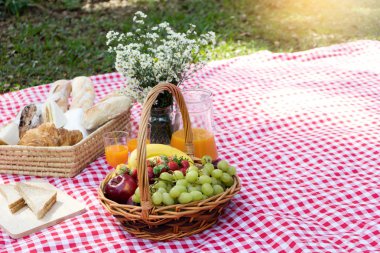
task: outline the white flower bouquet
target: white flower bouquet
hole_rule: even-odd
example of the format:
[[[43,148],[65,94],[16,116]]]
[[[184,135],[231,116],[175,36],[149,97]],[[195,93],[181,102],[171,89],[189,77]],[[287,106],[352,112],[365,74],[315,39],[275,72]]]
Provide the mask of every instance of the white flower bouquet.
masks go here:
[[[141,12],[136,12],[133,18],[133,32],[123,33],[112,31],[108,32],[107,37],[107,44],[109,47],[109,51],[116,54],[115,66],[117,71],[127,78],[127,84],[124,89],[125,93],[142,103],[151,88],[161,82],[169,82],[178,85],[182,84],[186,80],[195,72],[204,66],[209,59],[210,55],[210,46],[215,45],[215,32],[210,32],[198,35],[194,25],[190,25],[189,30],[183,33],[175,32],[166,21],[157,25],[149,26],[146,22],[146,15]],[[157,107],[165,107],[172,104],[172,99],[170,94],[160,94],[157,103]]]

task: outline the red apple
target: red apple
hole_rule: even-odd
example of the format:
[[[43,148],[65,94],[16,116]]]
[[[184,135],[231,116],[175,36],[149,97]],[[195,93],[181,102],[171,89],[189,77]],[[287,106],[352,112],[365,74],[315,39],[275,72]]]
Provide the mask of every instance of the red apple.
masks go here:
[[[125,174],[116,176],[109,181],[105,187],[104,192],[104,193],[107,198],[112,200],[120,204],[126,204],[128,203],[128,199],[133,195],[137,187],[137,183],[133,177],[126,173]]]

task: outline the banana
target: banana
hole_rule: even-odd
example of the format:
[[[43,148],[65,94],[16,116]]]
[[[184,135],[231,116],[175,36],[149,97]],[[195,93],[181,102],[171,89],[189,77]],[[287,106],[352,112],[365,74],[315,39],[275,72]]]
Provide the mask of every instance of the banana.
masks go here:
[[[189,161],[189,163],[193,164],[193,160],[185,153],[180,150],[175,148],[168,145],[160,144],[147,144],[147,159],[157,156],[161,155],[172,156],[176,155],[177,157],[181,157]],[[135,149],[130,155],[130,156],[128,160],[128,168],[132,169],[133,168],[137,168],[137,149]]]

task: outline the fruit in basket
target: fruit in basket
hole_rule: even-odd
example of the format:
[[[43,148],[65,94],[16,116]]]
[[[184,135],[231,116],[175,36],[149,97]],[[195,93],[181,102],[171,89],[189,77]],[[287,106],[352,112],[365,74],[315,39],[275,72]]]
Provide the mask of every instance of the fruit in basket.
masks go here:
[[[196,182],[198,178],[198,172],[197,172],[193,170],[191,171],[189,171],[186,175],[185,180],[186,178],[187,182],[192,183]]]
[[[178,170],[173,172],[173,177],[175,180],[184,179],[184,173],[183,175],[182,171]]]
[[[211,174],[214,169],[214,165],[211,163],[206,163],[205,165],[204,163],[203,171],[205,175],[211,175]]]
[[[229,165],[227,161],[223,160],[219,161],[216,165],[208,162],[199,167],[184,163],[190,167],[182,167],[184,159],[173,156],[167,156],[161,155],[147,159],[147,171],[150,183],[154,185],[150,187],[152,202],[155,206],[179,204],[186,204],[195,201],[199,201],[222,193],[229,187],[233,185],[234,181],[233,177],[236,173],[236,168]],[[130,169],[125,165],[118,165],[115,171],[117,175],[109,181],[105,188],[104,192],[106,197],[121,204],[140,204],[140,192],[137,186],[137,169]],[[208,161],[207,158],[203,161]]]
[[[186,204],[192,201],[193,201],[192,195],[191,194],[187,192],[183,192],[183,194],[182,192],[178,198],[178,202],[181,204]]]
[[[236,170],[235,167],[229,165],[228,162],[223,160],[218,162],[219,166],[215,166],[208,161],[206,157],[203,167],[199,167],[192,165],[187,169],[187,173],[185,175],[180,168],[174,171],[170,170],[162,173],[155,180],[155,184],[150,188],[152,196],[152,201],[155,206],[166,205],[172,205],[177,203],[182,204],[186,204],[195,201],[199,201],[222,193],[229,187],[233,185],[234,181],[232,176],[236,174]],[[167,159],[164,158],[160,160],[164,163],[171,160],[171,158]]]
[[[179,169],[179,167],[178,163],[177,163],[174,161],[169,161],[167,165],[168,165],[169,169],[169,170],[174,171]]]
[[[176,174],[177,176],[182,178],[186,174],[186,170],[189,166],[189,162],[182,157],[177,157],[176,155],[172,156],[161,155],[148,158],[146,161],[148,175],[150,183],[154,183],[154,178],[158,178],[161,174],[165,173],[172,175]],[[137,180],[137,169],[132,167],[130,174],[134,176]]]
[[[130,197],[134,194],[137,187],[137,183],[134,178],[127,173],[123,173],[125,174],[117,175],[118,176],[112,178],[106,185],[104,189],[104,193],[107,198],[112,200],[120,204],[127,204]]]
[[[130,175],[135,179],[137,180],[137,168],[133,169],[130,170]]]
[[[119,164],[118,166],[117,164],[115,171],[116,175],[122,175],[127,172],[128,172],[128,167],[124,164]]]
[[[152,201],[154,205],[161,205],[161,204],[163,200],[163,194],[161,192],[157,191],[158,192],[153,193],[152,197]]]
[[[227,161],[223,160],[219,161],[217,164],[217,168],[225,172],[228,170],[229,165]]]
[[[146,148],[147,159],[163,155],[167,157],[172,157],[176,156],[178,158],[182,158],[182,160],[187,160],[189,164],[193,164],[193,160],[185,153],[180,150],[175,148],[168,145],[158,144],[148,144],[147,143]],[[137,150],[134,150],[131,154],[128,160],[128,166],[130,169],[137,168]]]
[[[181,161],[181,164],[182,168],[186,169],[190,167],[190,165],[189,161],[184,159],[184,160]]]
[[[201,160],[202,165],[204,165],[208,163],[211,163],[212,161],[212,160],[211,156],[206,155],[202,157]]]
[[[232,166],[229,166],[227,170],[228,174],[230,174],[232,176],[236,174],[236,168]]]

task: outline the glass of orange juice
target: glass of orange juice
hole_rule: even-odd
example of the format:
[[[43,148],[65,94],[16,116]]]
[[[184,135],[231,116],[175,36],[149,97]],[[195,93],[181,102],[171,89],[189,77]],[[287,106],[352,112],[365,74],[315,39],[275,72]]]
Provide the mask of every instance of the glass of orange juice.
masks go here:
[[[130,138],[127,143],[128,148],[129,152],[130,152],[134,151],[137,147],[137,136],[138,132],[136,131],[130,135],[132,135],[134,136]],[[147,130],[146,128],[147,133],[147,137],[146,144],[149,144],[150,142],[151,126],[148,122],[147,126]]]
[[[193,135],[194,156],[200,158],[205,155],[209,155],[215,161],[218,157],[217,148],[214,135],[213,122],[212,93],[208,90],[196,88],[198,89],[190,89],[182,91],[190,117]],[[185,141],[184,139],[185,135],[182,123],[182,117],[177,107],[176,120],[180,127],[180,129],[172,134],[171,142],[171,146],[175,147],[185,152]]]
[[[128,157],[129,153],[128,146],[127,144],[129,139],[129,133],[124,131],[112,131],[114,132],[109,132],[104,134],[105,155],[107,163],[114,168],[115,168],[120,164],[124,164],[128,161]]]

